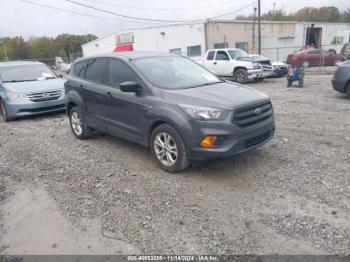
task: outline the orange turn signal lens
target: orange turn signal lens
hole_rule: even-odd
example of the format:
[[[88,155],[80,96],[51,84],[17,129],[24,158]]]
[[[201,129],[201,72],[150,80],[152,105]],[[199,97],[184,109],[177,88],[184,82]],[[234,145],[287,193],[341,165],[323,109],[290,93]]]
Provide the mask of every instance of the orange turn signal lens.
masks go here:
[[[201,142],[201,144],[200,142],[201,147],[206,148],[211,148],[215,146],[215,143],[217,139],[217,136],[206,136]]]

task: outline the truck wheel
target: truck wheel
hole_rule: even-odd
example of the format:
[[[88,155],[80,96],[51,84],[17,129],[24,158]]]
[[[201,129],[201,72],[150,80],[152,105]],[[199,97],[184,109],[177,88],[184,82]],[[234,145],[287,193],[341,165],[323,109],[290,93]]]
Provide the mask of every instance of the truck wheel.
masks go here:
[[[246,83],[248,79],[248,75],[247,70],[243,69],[239,69],[234,72],[234,81],[238,83],[242,84]]]
[[[151,151],[159,166],[164,170],[168,172],[172,173],[184,170],[188,168],[190,164],[185,145],[182,138],[175,129],[171,126],[167,124],[162,124],[154,129],[151,135],[150,139],[150,143]]]
[[[90,129],[87,125],[84,114],[81,108],[80,108],[76,106],[70,110],[69,115],[70,124],[73,134],[79,139],[86,139],[90,138],[92,134]]]
[[[4,103],[0,98],[0,114],[5,122],[9,122],[14,120],[13,118],[9,117],[5,107]]]

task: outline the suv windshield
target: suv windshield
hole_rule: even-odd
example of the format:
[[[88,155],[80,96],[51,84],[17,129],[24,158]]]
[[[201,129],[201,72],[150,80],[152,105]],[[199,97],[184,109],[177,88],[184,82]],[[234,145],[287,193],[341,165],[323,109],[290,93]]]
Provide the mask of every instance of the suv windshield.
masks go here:
[[[56,76],[53,71],[50,70],[47,66],[39,64],[34,64],[36,65],[31,64],[33,65],[23,65],[19,66],[7,67],[0,69],[0,78],[1,78],[3,82],[14,82],[31,81],[48,79],[52,78],[56,78]]]
[[[190,88],[217,83],[222,81],[214,75],[196,63],[186,58],[173,56],[175,57],[154,57],[137,59],[132,61],[132,62],[141,74],[153,84],[164,89],[181,89]]]
[[[242,57],[248,57],[249,55],[244,51],[240,49],[231,49],[233,50],[228,50],[228,52],[230,55],[232,59],[236,59]]]

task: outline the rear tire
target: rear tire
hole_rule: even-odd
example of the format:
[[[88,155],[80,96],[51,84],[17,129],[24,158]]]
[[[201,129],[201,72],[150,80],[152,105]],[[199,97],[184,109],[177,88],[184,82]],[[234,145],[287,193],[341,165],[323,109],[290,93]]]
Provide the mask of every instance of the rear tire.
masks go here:
[[[347,84],[346,93],[349,99],[350,97],[350,82]]]
[[[4,102],[0,99],[0,113],[2,117],[2,118],[5,122],[9,122],[14,120],[14,118],[8,116]]]
[[[71,129],[76,138],[83,140],[83,139],[87,139],[91,137],[92,133],[91,129],[87,125],[85,116],[83,111],[80,107],[76,106],[72,108],[71,109],[69,113],[69,117]]]
[[[155,159],[160,167],[164,170],[168,172],[173,173],[181,171],[187,169],[190,165],[190,163],[185,145],[182,138],[176,130],[171,126],[167,124],[162,124],[154,129],[151,135],[150,139],[150,143],[151,151]]]
[[[234,81],[241,84],[247,83],[248,79],[248,74],[246,69],[239,69],[234,72]]]

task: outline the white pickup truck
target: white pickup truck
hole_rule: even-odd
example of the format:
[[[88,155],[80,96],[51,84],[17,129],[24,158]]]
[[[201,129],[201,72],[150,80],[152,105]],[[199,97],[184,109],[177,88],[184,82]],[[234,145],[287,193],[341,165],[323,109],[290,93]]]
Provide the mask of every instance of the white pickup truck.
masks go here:
[[[261,64],[253,61],[248,61],[249,56],[246,52],[241,49],[233,48],[228,48],[226,49],[214,49],[208,50],[204,58],[194,58],[193,60],[203,65],[214,73],[219,76],[228,77],[233,77],[235,82],[241,83],[245,83],[249,80],[258,79],[264,78],[264,73]]]

